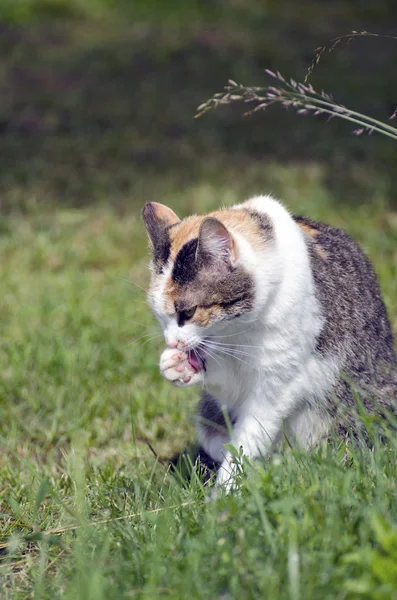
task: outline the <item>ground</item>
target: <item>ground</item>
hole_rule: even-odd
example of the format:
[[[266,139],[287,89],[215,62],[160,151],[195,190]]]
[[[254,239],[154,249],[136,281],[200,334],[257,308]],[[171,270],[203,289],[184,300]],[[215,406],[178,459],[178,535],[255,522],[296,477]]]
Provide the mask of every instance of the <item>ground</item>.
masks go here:
[[[206,504],[207,491],[197,477],[186,485],[161,462],[194,441],[193,413],[198,398],[195,389],[177,390],[159,377],[158,360],[164,343],[145,303],[145,288],[148,282],[146,240],[139,212],[145,199],[135,189],[123,213],[105,204],[82,209],[33,208],[2,218],[0,248],[2,260],[1,361],[1,543],[0,590],[3,598],[121,598],[125,597],[222,598],[392,598],[397,585],[395,562],[397,555],[396,446],[394,441],[364,452],[331,444],[310,456],[286,452],[273,461],[248,468],[248,478],[240,494]],[[244,166],[214,181],[205,169],[199,184],[182,186],[165,183],[161,199],[182,215],[244,200],[243,181],[260,191],[275,191],[292,210],[343,227],[364,247],[376,266],[395,331],[397,327],[395,299],[397,291],[397,214],[379,197],[370,198],[366,205],[351,207],[335,200],[324,186],[320,167],[250,166],[249,181]]]

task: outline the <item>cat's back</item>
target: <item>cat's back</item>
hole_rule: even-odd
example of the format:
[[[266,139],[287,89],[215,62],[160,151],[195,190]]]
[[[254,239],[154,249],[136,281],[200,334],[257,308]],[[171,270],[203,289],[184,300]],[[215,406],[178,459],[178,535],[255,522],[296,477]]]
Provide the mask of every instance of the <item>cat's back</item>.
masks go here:
[[[314,221],[305,217],[297,216],[293,219],[303,232],[309,253],[316,296],[321,306],[325,321],[325,325],[317,344],[317,351],[324,355],[341,351],[346,357],[347,365],[355,375],[367,372],[381,364],[395,364],[396,360],[392,332],[385,305],[383,301],[377,277],[369,260],[356,242],[343,231],[323,223]]]

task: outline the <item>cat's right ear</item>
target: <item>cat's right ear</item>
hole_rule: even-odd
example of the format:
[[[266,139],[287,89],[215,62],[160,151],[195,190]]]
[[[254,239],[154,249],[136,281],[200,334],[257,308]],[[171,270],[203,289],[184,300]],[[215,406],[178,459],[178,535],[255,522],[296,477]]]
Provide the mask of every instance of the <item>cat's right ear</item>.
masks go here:
[[[180,222],[180,220],[172,210],[166,206],[156,202],[146,203],[142,210],[142,215],[144,223],[146,227],[153,251],[155,260],[157,259],[161,260],[162,256],[161,256],[169,246],[169,240],[168,231],[169,227]]]

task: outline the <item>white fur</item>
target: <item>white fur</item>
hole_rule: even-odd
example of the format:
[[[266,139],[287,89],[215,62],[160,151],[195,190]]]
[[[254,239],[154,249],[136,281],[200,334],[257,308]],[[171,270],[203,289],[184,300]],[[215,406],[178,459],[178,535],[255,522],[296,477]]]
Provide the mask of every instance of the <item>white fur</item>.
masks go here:
[[[256,288],[255,307],[251,312],[230,321],[225,321],[208,328],[201,328],[188,322],[182,327],[178,327],[175,317],[165,315],[162,306],[162,290],[170,274],[170,269],[163,277],[158,289],[152,291],[152,306],[162,325],[167,346],[177,346],[182,352],[178,371],[174,370],[176,359],[170,368],[164,368],[169,352],[167,348],[162,355],[162,373],[178,386],[199,383],[232,413],[235,423],[230,441],[247,455],[254,458],[269,453],[285,431],[306,448],[328,431],[329,423],[322,408],[327,394],[333,385],[341,363],[341,357],[323,359],[315,351],[316,340],[323,326],[321,310],[316,298],[308,253],[302,231],[280,203],[268,196],[259,196],[233,208],[247,207],[266,214],[271,221],[275,232],[275,243],[267,245],[262,252],[254,251],[248,240],[238,235],[230,228],[238,246],[238,260],[254,277]],[[228,438],[222,433],[208,437],[206,428],[198,426],[200,442],[206,451],[214,460],[223,461],[217,480],[218,484],[228,484],[231,468],[231,458],[223,447]],[[207,356],[205,372],[192,374],[184,350],[195,346],[209,335],[214,342],[231,344],[233,356],[209,350],[214,356]]]

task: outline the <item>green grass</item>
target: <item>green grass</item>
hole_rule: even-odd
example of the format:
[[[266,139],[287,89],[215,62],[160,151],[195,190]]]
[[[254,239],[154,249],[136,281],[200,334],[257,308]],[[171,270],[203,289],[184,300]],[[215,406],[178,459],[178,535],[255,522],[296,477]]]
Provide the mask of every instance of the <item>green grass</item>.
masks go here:
[[[366,204],[346,205],[328,192],[322,169],[315,165],[288,168],[275,165],[225,167],[209,166],[194,183],[170,179],[137,180],[120,207],[117,199],[112,207],[106,194],[97,206],[72,210],[28,201],[22,214],[12,211],[1,219],[0,244],[1,265],[0,420],[0,598],[120,599],[125,598],[285,598],[292,599],[397,598],[397,494],[396,483],[397,445],[393,442],[369,452],[330,445],[309,456],[285,451],[274,460],[247,468],[248,477],[238,495],[205,503],[207,492],[197,477],[185,484],[152,455],[149,443],[163,460],[194,441],[193,417],[198,392],[194,390],[177,390],[159,377],[157,363],[163,340],[140,337],[160,332],[145,304],[143,288],[147,285],[146,240],[139,213],[145,200],[155,198],[169,204],[182,215],[242,200],[249,193],[271,191],[284,198],[291,209],[345,228],[362,244],[377,268],[395,331],[397,327],[397,216],[379,192],[370,194]]]

